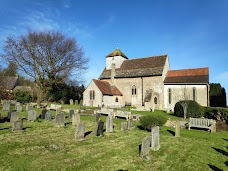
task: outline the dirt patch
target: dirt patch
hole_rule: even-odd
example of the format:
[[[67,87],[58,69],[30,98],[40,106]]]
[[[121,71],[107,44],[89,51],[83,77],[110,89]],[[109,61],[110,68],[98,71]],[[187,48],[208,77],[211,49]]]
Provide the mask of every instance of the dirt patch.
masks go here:
[[[216,130],[217,132],[222,131],[228,131],[228,126],[225,122],[221,121],[217,121],[216,124]]]

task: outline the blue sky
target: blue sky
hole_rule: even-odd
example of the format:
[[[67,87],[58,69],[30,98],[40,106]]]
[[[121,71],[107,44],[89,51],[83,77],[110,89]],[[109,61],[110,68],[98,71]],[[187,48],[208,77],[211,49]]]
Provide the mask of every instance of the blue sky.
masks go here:
[[[201,67],[209,67],[210,79],[210,83],[220,83],[226,90],[228,95],[228,0],[64,0],[0,0],[0,52],[2,49],[3,43],[5,38],[10,35],[19,35],[25,33],[28,28],[35,30],[56,30],[61,31],[68,36],[74,37],[83,48],[86,56],[90,57],[89,68],[83,76],[86,87],[92,78],[97,79],[105,66],[105,57],[117,47],[117,42],[119,42],[118,46],[124,54],[130,58],[136,58],[164,54],[168,54],[171,69],[183,69]]]

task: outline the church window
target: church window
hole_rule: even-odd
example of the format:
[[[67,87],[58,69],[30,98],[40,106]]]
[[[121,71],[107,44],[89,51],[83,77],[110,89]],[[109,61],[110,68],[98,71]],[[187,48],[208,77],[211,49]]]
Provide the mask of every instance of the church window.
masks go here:
[[[116,97],[115,101],[118,102],[118,97]]]
[[[136,86],[134,84],[132,87],[132,95],[136,95],[137,91],[136,93]]]
[[[90,90],[90,100],[94,100],[95,98],[95,91],[94,90]]]
[[[171,88],[169,88],[168,91],[168,101],[170,105],[171,103],[171,96],[172,96],[171,92]]]
[[[154,97],[154,104],[157,104],[158,102],[158,101],[157,97]]]
[[[196,101],[196,88],[194,86],[193,91],[193,101]]]

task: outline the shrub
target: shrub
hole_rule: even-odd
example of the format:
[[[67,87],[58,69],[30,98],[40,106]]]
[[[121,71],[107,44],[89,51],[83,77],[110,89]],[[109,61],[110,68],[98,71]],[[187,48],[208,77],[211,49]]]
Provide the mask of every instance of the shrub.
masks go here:
[[[140,121],[141,125],[145,128],[143,129],[149,129],[150,131],[151,127],[158,126],[162,126],[166,123],[167,119],[165,116],[160,115],[156,115],[152,114],[154,115],[148,115],[140,117]]]
[[[228,109],[224,108],[218,108],[210,107],[206,107],[205,110],[205,116],[206,118],[220,120],[226,122],[227,125],[228,123]]]
[[[198,118],[204,116],[204,108],[197,103],[197,102],[189,100],[184,100],[186,101],[180,101],[175,104],[174,111],[174,115],[178,116],[179,117],[184,117],[184,112],[183,105],[186,105],[187,107],[187,111],[186,118],[193,117]]]
[[[24,103],[22,104],[28,103],[32,101],[32,97],[31,93],[26,91],[20,91],[19,89],[16,93],[16,100],[21,103]]]

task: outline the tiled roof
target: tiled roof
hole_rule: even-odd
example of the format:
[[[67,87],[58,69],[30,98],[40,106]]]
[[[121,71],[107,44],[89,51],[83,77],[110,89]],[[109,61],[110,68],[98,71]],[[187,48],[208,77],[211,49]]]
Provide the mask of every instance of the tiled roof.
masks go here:
[[[169,70],[167,73],[166,77],[164,81],[165,84],[172,83],[198,83],[200,84],[205,83],[209,83],[209,69],[207,68],[196,68],[192,69],[176,70]]]
[[[128,59],[127,56],[125,56],[123,52],[118,49],[115,49],[113,52],[106,56],[106,58],[109,57],[121,56],[127,59]]]
[[[164,66],[166,61],[167,55],[162,55],[160,56],[153,56],[145,58],[141,58],[128,60],[123,61],[121,67],[115,70],[115,78],[127,78],[132,77],[151,76],[155,76],[162,75]],[[108,70],[105,68],[99,78],[100,79],[105,79],[110,78],[111,74],[111,70]]]
[[[120,91],[116,86],[111,86],[109,82],[100,80],[97,80],[93,79],[94,83],[95,83],[102,93],[104,95],[117,95],[121,96],[123,95]]]
[[[0,76],[0,86],[7,90],[12,90],[19,84],[18,79],[18,77],[8,76]]]

